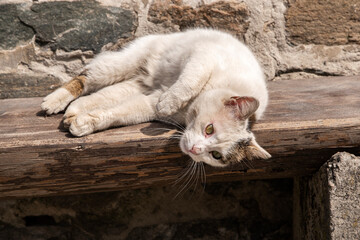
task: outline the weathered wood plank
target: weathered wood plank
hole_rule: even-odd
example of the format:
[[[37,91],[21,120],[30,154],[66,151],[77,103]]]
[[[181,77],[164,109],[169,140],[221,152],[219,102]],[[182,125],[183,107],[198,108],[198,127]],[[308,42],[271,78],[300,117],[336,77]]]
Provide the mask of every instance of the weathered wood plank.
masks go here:
[[[166,184],[178,178],[178,174],[186,167],[189,158],[181,153],[176,140],[171,139],[171,135],[175,133],[175,129],[166,132],[158,129],[164,126],[159,123],[148,123],[108,130],[80,138],[74,138],[69,134],[58,129],[62,115],[45,117],[39,113],[41,98],[30,98],[28,99],[10,99],[0,100],[0,197],[12,197],[39,196],[106,191]],[[256,160],[226,169],[215,169],[207,166],[207,181],[226,181],[246,179],[282,178],[310,174],[314,172],[337,151],[345,150],[356,154],[360,153],[360,77],[330,77],[328,78],[292,81],[270,82],[269,87],[271,100],[265,118],[253,126],[258,142],[274,156],[269,160]]]

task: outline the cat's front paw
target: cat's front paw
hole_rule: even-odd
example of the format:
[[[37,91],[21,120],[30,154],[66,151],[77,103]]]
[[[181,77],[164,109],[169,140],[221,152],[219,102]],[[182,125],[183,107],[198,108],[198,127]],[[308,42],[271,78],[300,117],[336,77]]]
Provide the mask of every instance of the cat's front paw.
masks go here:
[[[161,95],[159,100],[156,106],[157,114],[160,116],[169,116],[175,113],[179,110],[181,106],[181,102],[180,98],[174,95],[170,92],[166,92]]]
[[[67,106],[74,98],[74,96],[67,90],[63,88],[59,88],[52,93],[45,97],[41,105],[42,110],[46,111],[46,114],[50,115],[52,114],[56,114],[64,110]]]

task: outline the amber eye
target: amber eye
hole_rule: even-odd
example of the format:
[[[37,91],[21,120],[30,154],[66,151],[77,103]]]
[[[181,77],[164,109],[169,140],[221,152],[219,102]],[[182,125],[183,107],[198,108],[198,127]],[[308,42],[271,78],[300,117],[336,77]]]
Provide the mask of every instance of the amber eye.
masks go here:
[[[221,153],[220,153],[216,151],[211,151],[213,152],[210,152],[213,158],[218,160],[222,158],[222,157]]]
[[[206,126],[205,131],[206,135],[210,135],[214,133],[214,129],[213,124],[210,124]]]

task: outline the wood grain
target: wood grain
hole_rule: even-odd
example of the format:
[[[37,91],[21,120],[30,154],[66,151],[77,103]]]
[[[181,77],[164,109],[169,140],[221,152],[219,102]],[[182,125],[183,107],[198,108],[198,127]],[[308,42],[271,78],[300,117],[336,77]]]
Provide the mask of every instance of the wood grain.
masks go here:
[[[185,169],[189,161],[189,157],[183,155],[178,146],[178,142],[170,137],[176,132],[175,127],[168,131],[160,130],[165,125],[158,123],[148,123],[108,130],[80,138],[74,138],[69,133],[58,130],[62,115],[46,117],[40,113],[41,98],[0,100],[0,197],[15,197],[40,196],[110,191],[122,189],[137,188],[168,184],[177,179],[180,172]],[[335,77],[293,81],[269,82],[269,88],[271,101],[264,119],[255,124],[253,129],[259,143],[274,156],[268,160],[255,160],[225,169],[206,167],[207,181],[229,181],[245,179],[284,178],[314,173],[333,154],[339,151],[347,151],[359,155],[360,149],[360,77]]]

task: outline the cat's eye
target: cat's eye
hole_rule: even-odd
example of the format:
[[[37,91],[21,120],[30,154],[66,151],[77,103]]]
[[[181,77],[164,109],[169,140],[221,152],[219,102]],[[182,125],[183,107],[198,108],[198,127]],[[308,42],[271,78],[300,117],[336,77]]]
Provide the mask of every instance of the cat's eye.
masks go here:
[[[222,158],[222,157],[221,153],[220,153],[216,151],[211,151],[213,152],[210,152],[213,158],[218,160]]]
[[[210,124],[206,126],[205,131],[206,135],[210,135],[214,133],[214,128],[213,124]]]

